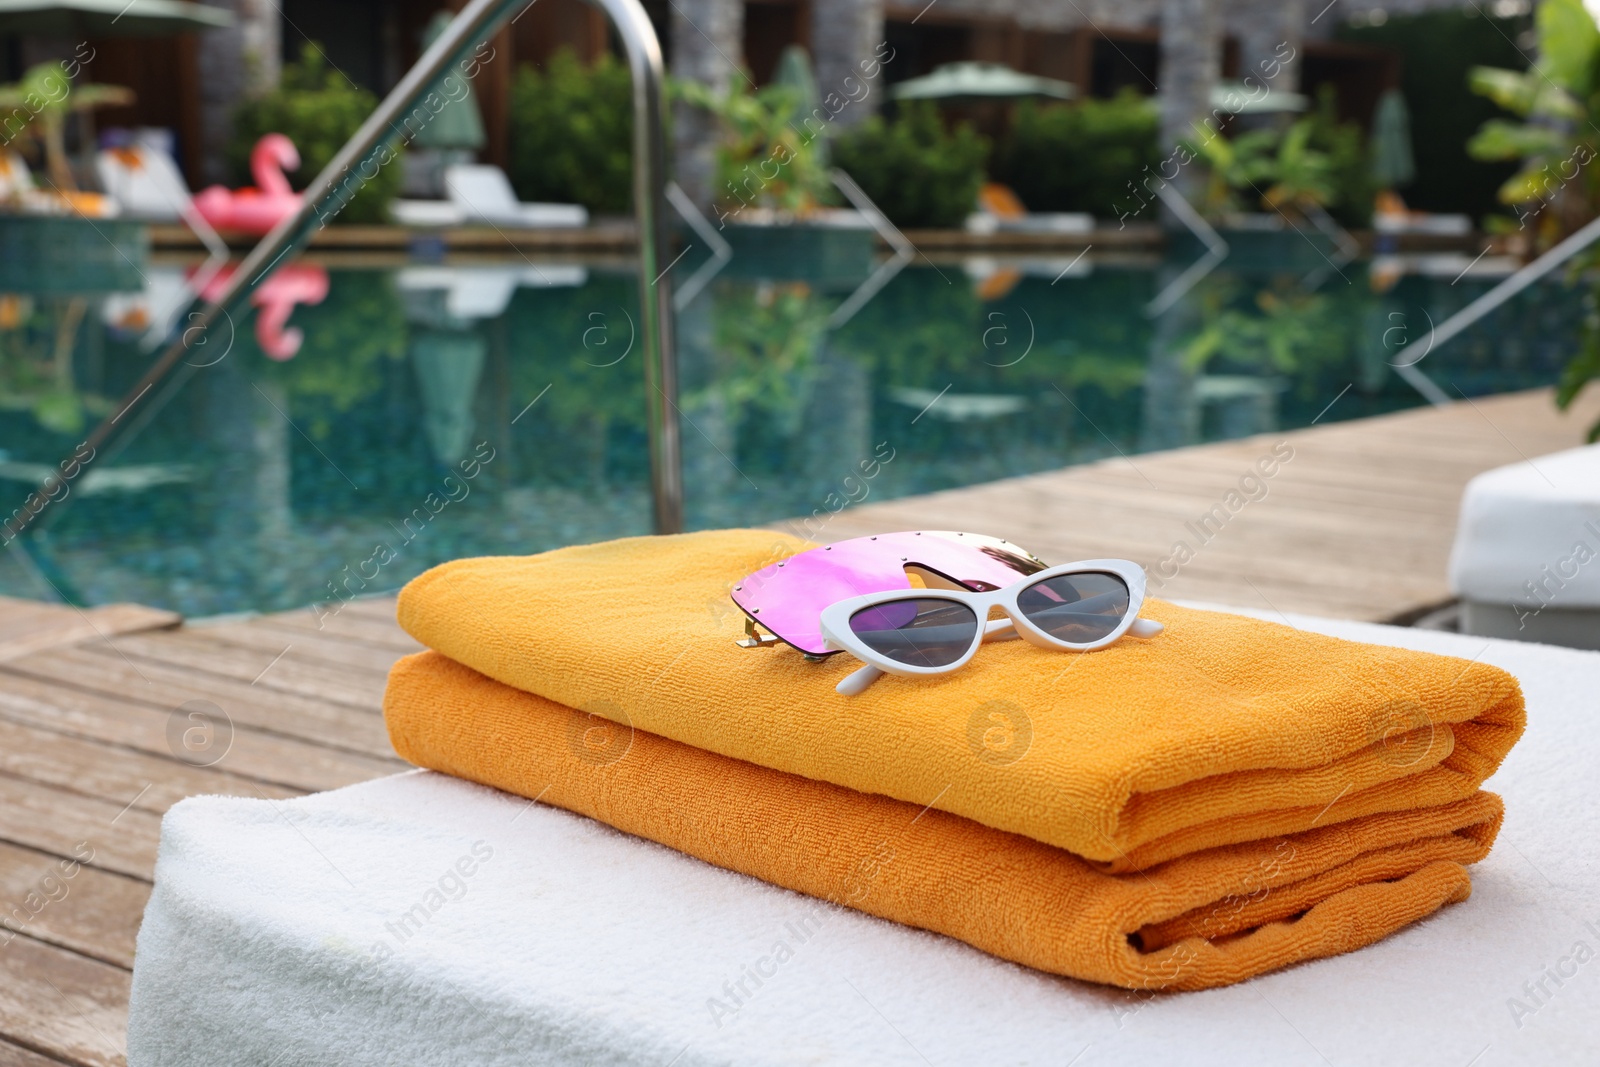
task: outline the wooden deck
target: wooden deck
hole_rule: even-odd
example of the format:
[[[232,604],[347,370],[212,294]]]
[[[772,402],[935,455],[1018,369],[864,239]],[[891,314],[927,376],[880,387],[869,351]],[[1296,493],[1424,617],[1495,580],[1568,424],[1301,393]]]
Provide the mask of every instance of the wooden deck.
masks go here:
[[[122,605],[89,611],[0,600],[0,909],[0,1067],[122,1064],[134,939],[151,885],[161,814],[178,799],[198,792],[281,798],[387,775],[404,767],[388,746],[378,707],[386,672],[398,657],[418,647],[394,625],[392,598],[353,602],[319,630],[308,611],[181,628],[168,613]],[[1176,540],[1200,541],[1190,527],[1282,440],[1295,452],[1268,480],[1266,496],[1242,506],[1158,592],[1164,595],[1369,619],[1402,616],[1445,599],[1444,570],[1462,484],[1480,470],[1575,445],[1600,406],[1592,397],[1573,416],[1557,417],[1542,392],[1102,463],[956,491],[866,506],[837,515],[822,533],[828,539],[897,528],[977,528],[1005,533],[1053,562],[1099,555],[1128,555],[1158,570]],[[191,701],[209,701],[225,719],[211,750],[180,760]]]

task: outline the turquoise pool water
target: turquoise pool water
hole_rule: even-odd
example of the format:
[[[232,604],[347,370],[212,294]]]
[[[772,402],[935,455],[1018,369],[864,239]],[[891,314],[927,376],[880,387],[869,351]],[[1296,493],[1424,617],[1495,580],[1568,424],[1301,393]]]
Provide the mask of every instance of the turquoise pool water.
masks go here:
[[[0,593],[100,603],[128,599],[199,615],[308,606],[341,589],[390,590],[434,563],[466,554],[523,553],[649,529],[643,374],[632,338],[636,291],[627,266],[513,260],[458,266],[304,267],[283,329],[249,314],[206,337],[205,361],[44,514],[34,531],[0,552]],[[841,310],[871,267],[809,270],[797,263],[720,273],[678,315],[688,523],[695,528],[768,522],[860,500],[876,501],[1144,451],[1385,412],[1425,402],[1388,364],[1493,282],[1447,257],[1395,280],[1360,263],[1322,272],[1223,265],[1161,315],[1147,308],[1185,264],[1089,257],[1034,263],[986,261],[910,265],[846,319]],[[8,515],[50,467],[69,455],[151,359],[138,337],[160,301],[54,295],[0,297],[0,496]],[[1535,288],[1419,365],[1446,393],[1476,396],[1553,382],[1582,325],[1582,292],[1555,281]],[[147,290],[175,286],[182,266],[150,268]],[[674,269],[685,281],[699,266],[692,257]],[[876,476],[853,479],[866,459]]]

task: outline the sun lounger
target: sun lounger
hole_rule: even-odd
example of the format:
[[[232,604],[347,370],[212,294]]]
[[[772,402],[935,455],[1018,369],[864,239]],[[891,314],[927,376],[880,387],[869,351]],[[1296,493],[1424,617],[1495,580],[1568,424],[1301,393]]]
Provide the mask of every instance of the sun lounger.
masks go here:
[[[977,209],[966,221],[965,227],[969,232],[981,234],[1010,233],[1080,235],[1092,232],[1094,225],[1093,217],[1085,213],[1066,212],[1038,213],[1029,212],[1011,189],[998,183],[989,183],[980,190]]]
[[[1373,227],[1376,232],[1384,234],[1404,234],[1434,236],[1468,236],[1473,229],[1470,217],[1462,214],[1434,214],[1419,212],[1411,212],[1403,215],[1375,213],[1373,217]]]
[[[103,189],[120,207],[124,215],[153,221],[180,222],[191,199],[190,190],[172,158],[165,153],[145,145],[135,144],[125,147],[103,149],[96,154],[96,170]]]
[[[1158,996],[1048,977],[948,940],[744,878],[548,806],[429,773],[411,773],[304,799],[196,798],[179,803],[166,818],[153,893],[140,931],[127,1039],[131,1067],[242,1063],[664,1064],[854,1062],[882,1064],[1067,1062],[1084,1052],[1135,1064],[1279,1062],[1468,1062],[1492,1044],[1495,1063],[1578,1062],[1592,1046],[1589,1023],[1600,1011],[1600,984],[1571,977],[1593,955],[1595,915],[1583,891],[1600,856],[1600,820],[1588,779],[1600,753],[1600,736],[1589,725],[1600,654],[1357,623],[1296,619],[1298,625],[1344,637],[1475,658],[1519,675],[1529,702],[1529,731],[1489,787],[1504,794],[1509,812],[1500,847],[1478,866],[1473,897],[1370,947],[1209,992]]]
[[[1600,444],[1545,456],[1486,472],[1473,479],[1465,489],[1450,568],[1451,588],[1461,599],[1461,630],[1466,633],[1600,650]]]
[[[514,228],[566,228],[588,225],[588,212],[582,205],[519,202],[504,172],[493,165],[464,164],[445,168],[444,183],[450,199],[444,201],[398,200],[391,205],[391,213],[399,224],[421,228],[440,228],[467,225],[489,225]]]

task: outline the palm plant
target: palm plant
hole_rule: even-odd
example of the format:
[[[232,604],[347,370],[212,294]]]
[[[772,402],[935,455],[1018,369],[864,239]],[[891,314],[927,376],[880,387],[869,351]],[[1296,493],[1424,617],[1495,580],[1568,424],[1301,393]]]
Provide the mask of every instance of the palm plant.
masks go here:
[[[1301,213],[1314,208],[1323,208],[1333,200],[1335,192],[1332,182],[1332,164],[1329,155],[1310,146],[1314,123],[1309,119],[1300,119],[1291,125],[1278,142],[1276,154],[1261,164],[1258,171],[1264,181],[1270,183],[1261,198],[1263,205],[1274,210]]]
[[[38,127],[27,127],[27,133],[40,143],[49,179],[58,191],[71,192],[77,189],[65,148],[65,124],[68,113],[106,106],[121,106],[133,103],[134,95],[128,88],[109,85],[83,85],[74,89],[65,64],[59,61],[38,64],[26,71],[18,83],[0,86],[0,113],[29,114]]]
[[[1206,164],[1207,176],[1200,207],[1203,214],[1216,217],[1242,209],[1241,191],[1254,188],[1277,134],[1269,130],[1251,131],[1231,140],[1197,124],[1194,128],[1196,139],[1186,145],[1189,151]]]
[[[1284,131],[1266,129],[1251,131],[1230,139],[1196,126],[1196,140],[1187,147],[1207,165],[1208,174],[1201,207],[1202,213],[1215,216],[1238,210],[1246,203],[1241,194],[1254,194],[1261,206],[1278,212],[1303,213],[1310,208],[1327,206],[1335,197],[1332,162],[1328,154],[1310,144],[1315,132],[1313,120],[1304,117]]]
[[[803,215],[820,205],[829,188],[820,136],[810,137],[802,134],[793,121],[801,102],[799,92],[788,85],[776,84],[752,91],[744,81],[734,81],[721,95],[696,82],[679,81],[674,88],[685,100],[714,114],[722,125],[722,137],[717,147],[718,197],[725,202],[767,207]]]
[[[1489,119],[1468,143],[1468,153],[1480,160],[1521,162],[1521,168],[1499,188],[1499,198],[1516,210],[1519,230],[1532,226],[1533,236],[1540,245],[1552,244],[1600,213],[1600,178],[1585,165],[1596,157],[1600,133],[1594,118],[1600,110],[1600,29],[1580,0],[1544,0],[1537,9],[1535,24],[1539,39],[1539,59],[1529,71],[1476,67],[1469,73],[1471,88],[1522,120]]]

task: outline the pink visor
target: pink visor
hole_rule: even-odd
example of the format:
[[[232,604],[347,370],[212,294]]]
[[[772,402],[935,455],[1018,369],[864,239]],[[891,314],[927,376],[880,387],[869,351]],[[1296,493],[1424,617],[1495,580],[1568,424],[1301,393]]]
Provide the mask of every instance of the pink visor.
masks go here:
[[[1007,541],[981,535],[942,531],[892,533],[856,538],[809,550],[751,574],[735,586],[730,596],[751,620],[789,645],[812,655],[830,655],[819,630],[822,610],[840,601],[865,594],[913,588],[906,568],[923,570],[975,591],[999,589],[1046,568],[1042,561]]]

